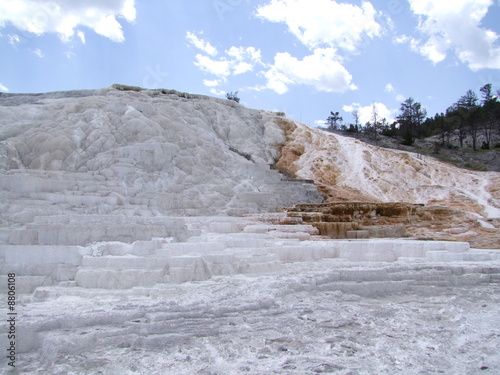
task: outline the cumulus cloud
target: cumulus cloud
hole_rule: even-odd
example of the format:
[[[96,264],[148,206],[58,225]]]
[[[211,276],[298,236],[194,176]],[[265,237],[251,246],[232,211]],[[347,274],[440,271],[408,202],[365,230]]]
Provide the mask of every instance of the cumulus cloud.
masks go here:
[[[326,46],[334,48],[339,48],[349,51],[354,51],[368,39],[381,35],[382,29],[381,25],[375,20],[376,12],[371,3],[365,2],[360,6],[328,0],[272,0],[269,4],[259,7],[256,12],[257,16],[265,20],[277,23],[283,23],[287,25],[289,31],[299,39],[303,44],[312,49],[322,46]]]
[[[188,31],[186,38],[190,44],[202,51],[206,54],[199,53],[195,56],[195,60],[194,64],[201,70],[208,74],[215,76],[217,78],[210,80],[206,79],[202,82],[209,87],[214,87],[226,82],[229,76],[242,74],[253,70],[255,66],[259,64],[264,65],[261,60],[261,51],[253,47],[237,47],[233,46],[227,50],[220,56],[218,52],[210,43]]]
[[[0,92],[8,92],[9,90],[6,86],[1,83],[0,84]]]
[[[419,17],[419,31],[428,39],[424,41],[413,38],[401,37],[396,41],[409,42],[413,49],[427,58],[434,63],[439,63],[446,58],[450,50],[454,51],[460,60],[475,71],[487,68],[500,69],[500,52],[499,35],[493,31],[481,27],[481,22],[487,13],[489,8],[493,4],[493,0],[455,0],[451,6],[448,2],[429,0],[409,0],[413,13]]]
[[[372,108],[373,104],[376,106],[378,116],[380,119],[384,118],[390,123],[395,122],[395,116],[398,110],[390,110],[384,103],[375,102],[367,106],[363,106],[359,103],[353,103],[349,105],[344,105],[342,109],[346,112],[352,113],[354,110],[358,110],[360,124],[364,125],[368,122],[371,122],[373,114]]]
[[[226,59],[213,59],[207,56],[200,54],[195,55],[196,60],[195,65],[205,72],[216,76],[221,78],[225,78],[231,74],[231,62]]]
[[[268,70],[261,73],[267,80],[266,85],[256,87],[256,89],[269,88],[281,94],[286,92],[292,84],[302,84],[312,86],[318,91],[331,92],[343,92],[356,89],[356,85],[352,81],[352,76],[342,63],[342,53],[357,53],[369,40],[382,35],[382,27],[376,20],[377,13],[372,4],[366,1],[362,2],[361,6],[329,0],[272,0],[267,4],[259,7],[256,12],[256,16],[266,21],[285,24],[290,32],[313,53],[299,59],[286,52],[275,54],[274,63],[269,66]]]
[[[187,32],[186,37],[189,43],[195,47],[211,56],[214,56],[218,54],[217,49],[208,42],[200,38],[193,33],[191,32]]]
[[[0,26],[10,22],[17,29],[40,35],[46,33],[57,33],[63,41],[68,41],[78,32],[77,27],[82,26],[92,29],[98,34],[108,38],[115,42],[121,42],[125,40],[121,25],[117,19],[124,19],[129,22],[133,22],[136,17],[135,0],[18,0],[14,1],[0,0]],[[83,43],[82,34],[78,34]]]
[[[357,89],[352,76],[343,64],[343,53],[351,54],[359,52],[360,49],[368,40],[382,35],[382,27],[375,19],[379,15],[370,2],[364,1],[360,6],[329,0],[271,0],[266,5],[257,7],[256,16],[265,21],[285,24],[290,32],[312,52],[303,56],[293,56],[288,52],[280,52],[275,54],[273,63],[262,62],[260,50],[254,48],[232,47],[221,57],[206,50],[207,42],[193,38],[191,33],[187,36],[190,43],[205,53],[196,55],[195,65],[207,73],[215,75],[217,79],[225,81],[229,76],[254,70],[256,64],[265,67],[256,73],[266,82],[249,88],[257,91],[269,89],[281,94],[285,93],[294,85],[306,85],[323,92],[344,92]],[[210,85],[214,81],[208,80],[204,83]]]
[[[352,76],[340,62],[335,49],[331,48],[321,49],[319,48],[314,50],[313,54],[306,56],[300,60],[286,52],[276,54],[273,65],[263,75],[267,80],[267,84],[263,87],[271,89],[280,94],[282,94],[288,91],[288,86],[295,84],[302,84],[312,86],[318,91],[331,92],[344,92],[348,90],[354,90],[357,88],[352,82]]]
[[[203,80],[204,85],[209,87],[213,87],[217,86],[221,84],[221,81],[217,80],[218,79],[210,80],[205,80],[207,79]]]

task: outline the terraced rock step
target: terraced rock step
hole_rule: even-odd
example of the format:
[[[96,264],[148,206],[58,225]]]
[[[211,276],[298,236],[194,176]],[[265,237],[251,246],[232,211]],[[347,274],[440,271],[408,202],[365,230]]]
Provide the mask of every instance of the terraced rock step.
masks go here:
[[[0,245],[0,256],[3,275],[9,272],[16,272],[20,281],[19,293],[36,292],[37,287],[56,285],[75,288],[128,289],[138,287],[154,287],[155,285],[201,281],[229,275],[279,273],[287,263],[318,261],[332,259],[339,261],[392,263],[404,260],[420,259],[432,262],[488,262],[500,260],[500,253],[493,250],[470,250],[468,243],[384,239],[370,240],[326,240],[314,226],[297,224],[293,225],[266,224],[258,215],[245,218],[218,217],[182,218],[117,218],[113,224],[109,224],[112,217],[88,216],[58,216],[37,218],[32,227],[41,226],[45,231],[45,238],[49,238],[50,228],[60,234],[52,238],[52,242],[60,243],[65,233],[70,236],[72,230],[79,230],[78,235],[71,236],[72,242],[81,239],[82,245]],[[99,234],[98,228],[114,228],[116,236],[110,240],[91,241],[85,233]],[[128,242],[136,229],[141,240]],[[286,213],[273,216],[276,221],[285,220]],[[73,223],[78,220],[82,221],[78,225]]]
[[[424,237],[432,239],[449,240],[451,234],[470,233],[469,237],[464,235],[464,240],[478,234],[469,229],[477,226],[477,217],[469,213],[451,208],[439,206],[428,206],[421,204],[412,204],[396,202],[386,203],[358,202],[331,202],[320,204],[299,204],[287,209],[288,217],[314,226],[319,229],[321,234],[336,239],[398,238],[411,237]],[[480,224],[486,228],[491,226],[486,221]],[[421,236],[422,232],[428,236]]]
[[[496,266],[482,264],[438,265],[401,263],[383,267],[379,265],[361,266],[357,263],[329,261],[319,264],[299,279],[291,274],[302,267],[299,262],[286,266],[287,271],[278,282],[271,276],[245,276],[245,280],[237,277],[218,276],[216,280],[187,284],[177,287],[166,284],[137,287],[131,292],[119,291],[113,292],[79,288],[39,287],[33,296],[39,303],[50,304],[60,297],[73,298],[76,304],[88,299],[99,301],[104,306],[112,299],[120,301],[115,307],[102,309],[98,307],[87,306],[84,311],[66,311],[62,314],[51,315],[43,318],[27,314],[21,328],[20,352],[25,353],[42,349],[45,356],[53,354],[74,355],[91,344],[94,350],[111,346],[125,348],[144,347],[158,349],[198,337],[228,333],[233,329],[230,325],[221,331],[218,321],[234,318],[237,322],[243,314],[248,316],[253,311],[260,311],[270,315],[284,314],[279,306],[287,296],[304,292],[311,294],[328,292],[374,298],[397,294],[418,292],[421,287],[469,287],[482,284],[500,283],[500,263]],[[252,293],[242,294],[236,291],[253,280],[257,283],[268,283],[269,291],[264,297]],[[203,301],[207,296],[196,295],[194,300],[186,299],[191,288],[206,288],[214,293],[211,297],[213,303],[206,305]],[[78,319],[78,327],[75,328],[74,319]],[[190,257],[176,257],[184,261]],[[112,277],[107,272],[99,274]],[[224,299],[222,305],[215,302]],[[230,284],[234,288],[226,288]]]

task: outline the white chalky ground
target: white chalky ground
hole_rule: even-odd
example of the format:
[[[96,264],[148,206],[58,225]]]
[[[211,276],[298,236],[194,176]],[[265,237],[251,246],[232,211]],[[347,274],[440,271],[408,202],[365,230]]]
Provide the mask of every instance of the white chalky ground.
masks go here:
[[[228,219],[228,225],[219,217],[217,228],[244,226],[240,233],[216,233],[205,229],[182,244],[159,240],[141,242],[142,254],[138,256],[133,244],[104,243],[78,248],[82,255],[73,281],[61,282],[60,286],[38,287],[33,294],[21,294],[18,305],[18,369],[23,373],[78,374],[304,374],[327,373],[350,374],[464,374],[497,373],[500,368],[500,253],[494,250],[470,250],[465,243],[381,239],[377,240],[322,240],[307,233],[308,227],[295,226],[296,230],[262,232],[266,226],[247,219]],[[148,273],[164,278],[160,280],[146,277]],[[210,218],[204,217],[200,225],[206,225]],[[150,264],[147,271],[139,265]]]

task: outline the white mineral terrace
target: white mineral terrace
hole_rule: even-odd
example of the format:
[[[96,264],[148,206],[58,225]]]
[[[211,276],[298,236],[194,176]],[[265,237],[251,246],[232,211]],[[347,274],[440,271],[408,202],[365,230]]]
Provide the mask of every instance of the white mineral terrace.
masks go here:
[[[267,374],[271,373],[302,374],[326,373],[359,374],[482,373],[486,367],[499,370],[500,320],[500,252],[493,250],[473,250],[465,243],[397,239],[357,240],[329,240],[319,236],[316,229],[308,225],[270,225],[262,221],[275,221],[284,214],[268,214],[242,218],[220,217],[169,218],[164,220],[162,237],[128,243],[130,233],[138,229],[133,225],[129,231],[116,231],[119,226],[127,227],[119,217],[114,223],[100,220],[99,224],[114,240],[82,245],[1,245],[2,270],[16,273],[18,318],[17,369],[23,373],[79,374],[131,374],[135,373],[168,374]],[[72,217],[46,217],[45,229],[60,225],[53,243],[69,237]],[[95,225],[99,217],[77,218],[84,227]],[[2,316],[7,316],[5,296],[2,301]],[[7,285],[7,277],[2,275],[1,286]],[[0,343],[6,348],[6,334]]]

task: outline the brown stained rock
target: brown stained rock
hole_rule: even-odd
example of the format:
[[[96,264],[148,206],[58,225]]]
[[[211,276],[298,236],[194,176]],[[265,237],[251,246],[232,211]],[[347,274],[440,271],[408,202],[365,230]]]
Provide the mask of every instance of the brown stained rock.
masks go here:
[[[486,190],[490,193],[492,197],[496,199],[500,199],[500,177],[499,177],[491,180],[490,184],[486,187]]]
[[[316,205],[306,204],[298,205],[288,210],[288,215],[292,217],[300,217],[304,223],[308,222],[319,230],[321,235],[336,239],[347,238],[365,238],[402,237],[406,236],[405,227],[402,223],[409,223],[416,214],[420,205],[414,205],[403,203],[382,203],[360,202],[338,202]],[[357,229],[362,229],[359,234]],[[360,224],[365,226],[360,228]]]
[[[347,238],[347,232],[357,229],[357,224],[350,222],[317,222],[311,224],[317,228],[322,236],[326,236],[335,239],[340,239]]]
[[[295,178],[296,177],[297,168],[293,167],[294,162],[300,158],[304,151],[304,146],[297,142],[290,142],[291,138],[291,134],[297,129],[296,125],[291,121],[285,118],[278,117],[275,120],[284,132],[287,140],[285,144],[280,145],[280,150],[281,156],[279,160],[275,165],[274,168],[283,172],[284,174]]]
[[[468,240],[472,248],[487,249],[500,249],[500,235],[493,233],[483,233],[479,236],[473,237]]]
[[[488,220],[487,225],[494,228],[485,228],[477,221],[477,217],[468,212],[458,209],[440,206],[430,206],[397,202],[385,203],[361,202],[338,202],[334,203],[312,204],[301,204],[287,209],[287,215],[291,218],[298,219],[303,223],[309,223],[318,229],[321,235],[336,239],[347,238],[369,238],[402,237],[424,238],[430,240],[439,240],[469,242],[473,248],[487,248],[491,249],[500,248],[500,236],[497,231],[500,226],[500,220]]]
[[[338,202],[334,203],[327,203],[315,205],[305,204],[297,205],[287,211],[292,212],[298,212],[305,213],[304,217],[307,218],[307,213],[322,213],[321,221],[329,221],[350,222],[355,220],[362,221],[366,220],[371,221],[381,218],[395,217],[399,220],[410,220],[411,217],[417,214],[418,210],[422,205],[394,202],[384,203],[362,202]]]

